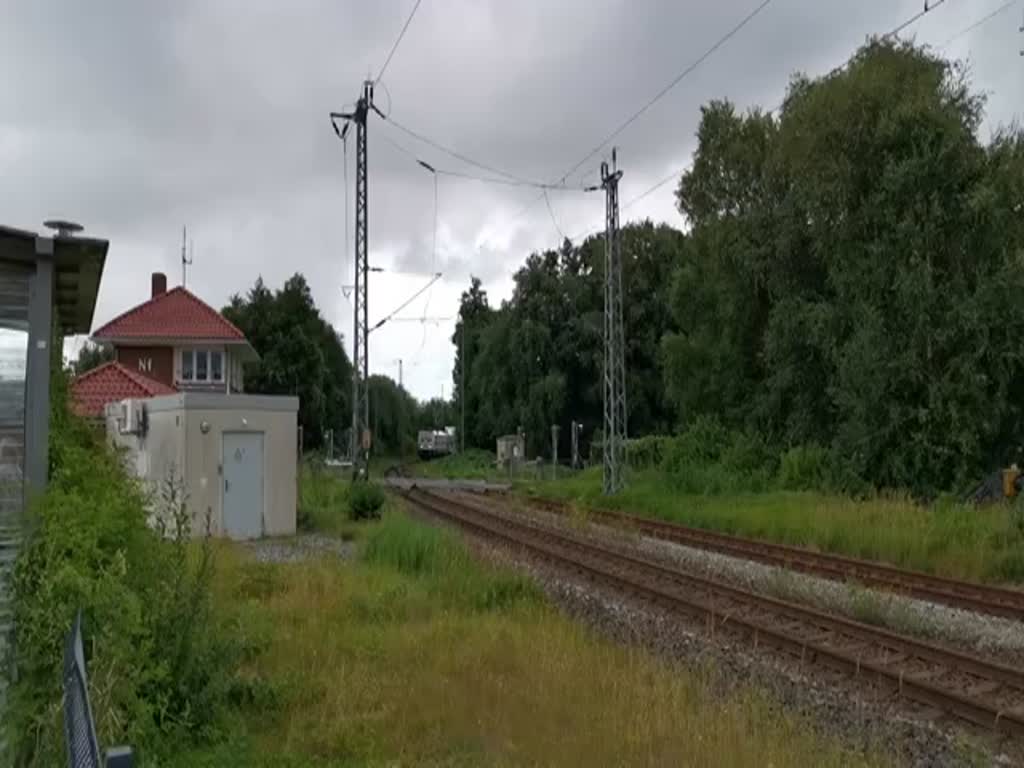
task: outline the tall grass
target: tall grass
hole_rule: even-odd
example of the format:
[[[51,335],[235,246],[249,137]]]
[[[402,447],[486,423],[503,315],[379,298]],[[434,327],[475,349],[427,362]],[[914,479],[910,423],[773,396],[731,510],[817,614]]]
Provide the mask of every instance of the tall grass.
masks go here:
[[[862,499],[811,491],[736,492],[712,494],[681,493],[660,472],[632,472],[626,489],[614,497],[602,497],[600,468],[593,468],[570,480],[557,483],[536,483],[523,487],[528,492],[736,534],[758,537],[874,560],[952,577],[993,582],[1024,582],[1024,537],[1011,521],[1011,507],[997,505],[986,508],[975,508],[944,499],[925,506],[905,496],[880,496]]]
[[[712,692],[708,676],[661,662],[643,652],[608,643],[549,609],[518,575],[478,564],[451,535],[392,513],[367,536],[365,559],[350,565],[328,558],[311,564],[260,565],[224,558],[218,595],[238,613],[239,628],[254,650],[246,669],[254,694],[242,702],[235,736],[219,748],[181,755],[180,766],[510,765],[624,765],[835,766],[883,764],[882,758],[851,753],[818,736],[809,726],[750,690],[723,696]],[[253,568],[271,573],[252,594],[241,585],[253,581]]]

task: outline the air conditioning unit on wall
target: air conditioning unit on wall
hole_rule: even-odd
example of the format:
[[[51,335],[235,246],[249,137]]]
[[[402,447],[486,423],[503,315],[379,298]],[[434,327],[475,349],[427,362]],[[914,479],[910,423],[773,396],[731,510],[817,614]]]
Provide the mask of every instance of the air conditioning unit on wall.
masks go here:
[[[120,434],[126,434],[143,435],[145,432],[146,420],[146,416],[143,403],[132,399],[120,400],[120,412],[118,418],[118,425]]]

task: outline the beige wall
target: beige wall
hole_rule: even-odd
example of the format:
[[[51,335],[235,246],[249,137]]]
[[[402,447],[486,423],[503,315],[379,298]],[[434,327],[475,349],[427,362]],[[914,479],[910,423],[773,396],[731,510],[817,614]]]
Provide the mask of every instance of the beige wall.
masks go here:
[[[260,432],[264,433],[263,499],[262,527],[264,536],[291,535],[296,531],[297,477],[297,411],[284,401],[295,403],[294,398],[253,397],[254,407],[245,407],[246,395],[216,396],[196,395],[168,395],[146,401],[149,426],[146,436],[119,434],[117,422],[119,404],[113,403],[107,407],[107,433],[114,444],[124,449],[128,468],[145,481],[151,490],[158,493],[160,483],[172,474],[184,480],[188,504],[192,514],[194,534],[200,535],[206,531],[208,515],[211,535],[223,536],[222,486],[222,441],[224,432]],[[186,405],[189,397],[207,398],[206,403],[220,407],[193,408]],[[281,402],[280,409],[268,408],[267,403]],[[205,434],[202,428],[204,423],[209,426]]]
[[[153,513],[160,509],[161,485],[170,478],[179,483],[185,483],[184,438],[184,419],[182,410],[153,412],[148,414],[149,428],[146,435],[122,434],[119,430],[118,419],[121,405],[115,402],[106,405],[105,416],[108,436],[112,443],[122,451],[127,469],[143,481],[147,489],[154,497]]]
[[[264,436],[264,488],[263,535],[270,536],[295,534],[296,527],[297,413],[293,411],[193,409],[187,410],[187,457],[186,472],[195,519],[201,525],[205,525],[206,514],[210,516],[211,530],[214,535],[223,534],[222,485],[222,445],[224,432],[262,432]],[[204,435],[201,428],[205,421],[210,429]]]

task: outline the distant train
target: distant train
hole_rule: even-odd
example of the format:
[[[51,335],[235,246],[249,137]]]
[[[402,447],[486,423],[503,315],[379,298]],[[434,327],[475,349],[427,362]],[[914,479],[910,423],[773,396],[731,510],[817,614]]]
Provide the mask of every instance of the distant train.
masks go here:
[[[450,427],[445,430],[422,430],[418,432],[417,451],[420,458],[424,460],[446,456],[456,452],[457,444],[454,428]]]

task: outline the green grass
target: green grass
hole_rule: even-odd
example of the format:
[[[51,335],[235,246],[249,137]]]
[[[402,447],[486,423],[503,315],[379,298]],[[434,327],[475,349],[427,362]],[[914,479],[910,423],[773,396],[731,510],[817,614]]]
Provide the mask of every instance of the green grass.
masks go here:
[[[868,559],[957,578],[1010,583],[1024,583],[1024,534],[1014,522],[1015,510],[1007,504],[978,509],[946,500],[924,506],[906,497],[886,496],[862,500],[816,492],[770,491],[755,493],[687,494],[672,488],[663,476],[653,472],[631,472],[627,487],[615,497],[602,497],[599,466],[565,481],[522,483],[517,486],[524,493],[577,502],[725,532],[768,539]]]
[[[302,465],[299,470],[298,519],[299,529],[313,531],[339,537],[345,540],[359,539],[367,528],[367,522],[351,519],[351,477],[348,471],[326,469],[311,462]]]
[[[273,565],[246,561],[240,548],[228,548],[220,560],[216,588],[218,604],[231,615],[248,653],[236,687],[237,713],[221,743],[177,755],[174,766],[378,766],[647,765],[814,766],[884,765],[885,757],[848,752],[751,689],[714,694],[711,673],[668,665],[637,649],[608,643],[549,608],[535,589],[518,574],[478,563],[453,535],[392,512],[366,532],[362,559],[349,563],[328,557],[309,563]]]
[[[470,449],[465,452],[427,461],[419,461],[407,468],[416,476],[436,478],[491,479],[500,481],[506,477],[504,471],[494,466],[494,453],[477,449]]]

